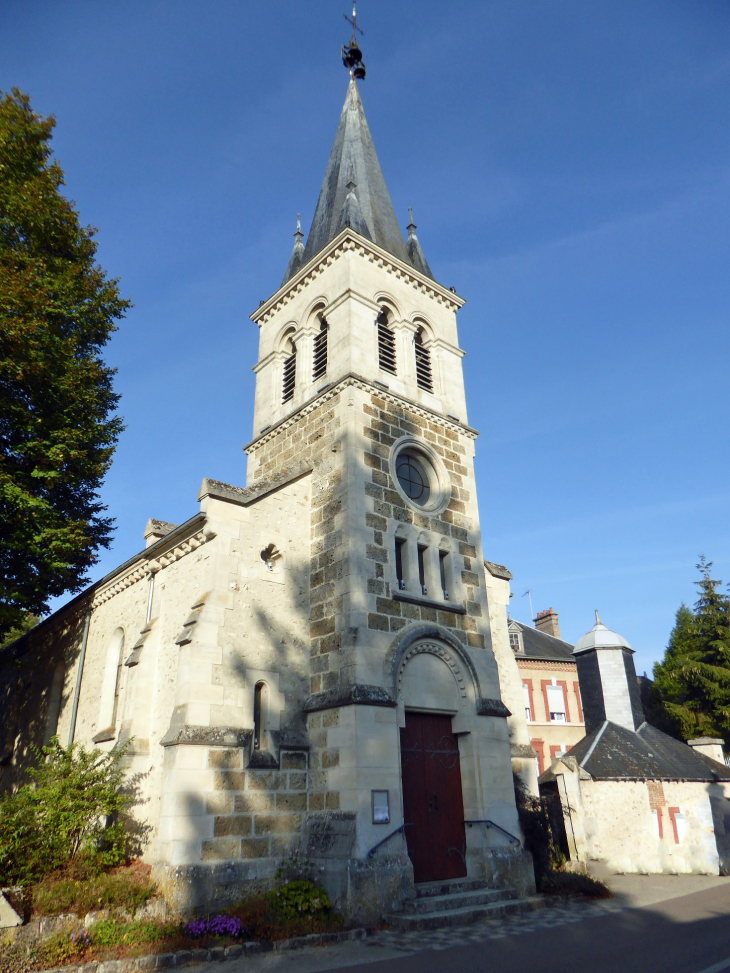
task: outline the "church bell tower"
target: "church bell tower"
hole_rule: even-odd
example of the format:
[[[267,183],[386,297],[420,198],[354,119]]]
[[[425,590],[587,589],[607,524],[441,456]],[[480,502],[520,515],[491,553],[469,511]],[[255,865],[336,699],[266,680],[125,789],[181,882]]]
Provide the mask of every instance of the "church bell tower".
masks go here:
[[[351,77],[307,242],[299,226],[281,287],[251,315],[260,333],[253,438],[247,446],[249,487],[311,474],[309,577],[309,694],[303,705],[309,742],[309,811],[301,850],[322,864],[328,888],[356,914],[355,901],[395,902],[412,892],[412,883],[470,877],[529,890],[531,871],[520,843],[513,785],[508,724],[492,642],[488,580],[485,574],[473,462],[476,433],[468,421],[456,316],[465,301],[435,279],[419,241],[411,214],[404,240],[381,170],[357,85],[366,73],[354,32],[342,55]]]

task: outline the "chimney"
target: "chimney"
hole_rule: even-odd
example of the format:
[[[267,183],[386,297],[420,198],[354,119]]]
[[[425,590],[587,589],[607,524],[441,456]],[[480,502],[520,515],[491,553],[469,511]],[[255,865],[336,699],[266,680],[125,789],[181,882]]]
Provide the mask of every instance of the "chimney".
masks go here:
[[[686,741],[688,745],[698,752],[725,766],[725,760],[723,750],[724,741],[718,738],[702,737]]]
[[[579,640],[573,651],[577,667],[586,730],[589,734],[606,720],[634,731],[645,721],[633,659],[634,651],[624,638],[603,626],[596,611],[596,623],[593,629]]]
[[[558,618],[558,614],[552,607],[544,611],[538,612],[537,616],[534,620],[535,627],[540,631],[557,638],[561,638]]]

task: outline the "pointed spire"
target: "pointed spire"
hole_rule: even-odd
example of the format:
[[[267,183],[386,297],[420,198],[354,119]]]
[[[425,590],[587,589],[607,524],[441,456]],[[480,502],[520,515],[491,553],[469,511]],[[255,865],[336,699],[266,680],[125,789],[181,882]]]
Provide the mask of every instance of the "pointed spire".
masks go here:
[[[301,229],[301,214],[297,214],[297,228],[294,235],[295,239],[295,243],[282,283],[283,284],[293,277],[302,265],[304,253],[304,246],[303,242],[304,236]]]
[[[599,614],[598,610],[595,610],[595,624],[597,625],[601,625],[602,623]]]
[[[313,258],[337,235],[342,209],[349,191],[348,184],[351,180],[357,184],[357,201],[371,240],[401,260],[408,261],[404,242],[380,166],[365,115],[356,82],[351,80],[327,167],[319,199],[305,248],[304,263]]]
[[[422,249],[415,232],[417,227],[414,223],[412,209],[410,206],[409,211],[408,237],[406,243],[406,250],[410,261],[413,266],[422,273],[433,279],[433,275]]]
[[[324,249],[344,227],[348,226],[421,273],[434,278],[415,233],[416,226],[410,218],[408,244],[404,240],[383,175],[364,112],[356,80],[350,82],[314,216],[301,260],[293,264],[294,253],[282,283],[289,281],[298,270]]]

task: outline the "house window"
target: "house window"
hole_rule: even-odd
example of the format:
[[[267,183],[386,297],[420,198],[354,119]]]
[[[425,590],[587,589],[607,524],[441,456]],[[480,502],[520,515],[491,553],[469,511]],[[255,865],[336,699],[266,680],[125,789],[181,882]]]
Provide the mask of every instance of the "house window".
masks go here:
[[[686,830],[686,820],[679,807],[668,807],[668,813],[672,825],[674,840],[676,844],[681,843],[684,838]]]
[[[418,387],[429,392],[433,392],[433,386],[430,351],[423,343],[422,330],[420,329],[416,333],[414,338],[417,382]]]
[[[396,375],[396,358],[395,337],[388,324],[388,316],[387,311],[382,310],[376,320],[378,332],[378,348],[379,368]]]
[[[268,688],[265,682],[258,682],[255,687],[254,692],[254,727],[253,750],[267,750],[268,695]]]
[[[283,377],[283,387],[282,402],[285,403],[293,399],[296,380],[296,347],[292,341],[290,353],[284,362]]]
[[[328,325],[326,320],[322,317],[319,333],[315,336],[314,343],[313,376],[315,380],[324,376],[327,370],[328,340]]]
[[[663,831],[662,812],[661,808],[654,808],[652,810],[653,828],[655,836],[660,839],[663,839]]]
[[[509,637],[510,647],[516,655],[520,650],[520,641],[518,632],[509,632]]]
[[[547,694],[549,714],[549,718],[551,722],[566,722],[566,712],[564,695],[562,686],[547,686]]]
[[[530,688],[527,683],[523,683],[523,694],[525,710],[526,720],[531,723],[533,719],[532,712]]]

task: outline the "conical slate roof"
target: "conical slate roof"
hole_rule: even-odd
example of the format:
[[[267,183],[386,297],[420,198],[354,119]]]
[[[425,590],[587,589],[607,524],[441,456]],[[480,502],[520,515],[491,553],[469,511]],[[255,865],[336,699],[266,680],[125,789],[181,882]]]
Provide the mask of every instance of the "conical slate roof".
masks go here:
[[[347,225],[404,262],[431,276],[419,245],[420,256],[415,260],[411,258],[405,244],[385,182],[365,116],[357,85],[353,78],[350,83],[326,171],[318,202],[300,265],[301,267],[318,254]],[[296,270],[290,273],[288,268],[284,283],[293,276]]]
[[[597,648],[626,648],[634,652],[629,643],[620,635],[607,628],[601,621],[596,609],[596,623],[590,631],[578,640],[572,653],[575,655]]]

